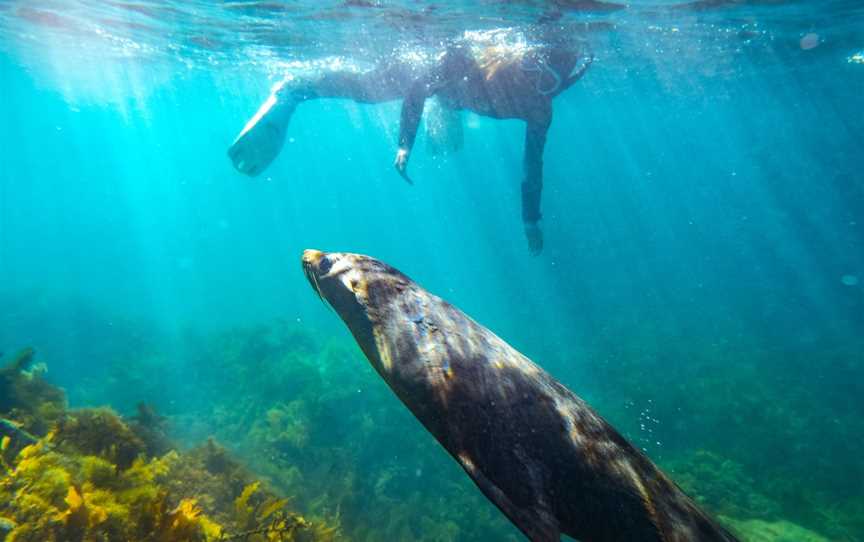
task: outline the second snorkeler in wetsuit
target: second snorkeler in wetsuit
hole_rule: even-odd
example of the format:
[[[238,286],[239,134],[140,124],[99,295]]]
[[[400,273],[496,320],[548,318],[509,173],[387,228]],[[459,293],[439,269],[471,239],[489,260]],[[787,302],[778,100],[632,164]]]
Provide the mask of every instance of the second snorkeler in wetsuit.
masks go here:
[[[247,125],[229,150],[229,155],[238,171],[255,176],[272,161],[281,149],[288,123],[296,105],[303,101],[316,98],[343,98],[365,103],[376,103],[403,98],[400,124],[399,145],[394,166],[408,182],[407,166],[426,99],[436,96],[444,108],[472,111],[480,115],[501,119],[520,119],[526,122],[522,185],[522,217],[530,252],[537,254],[543,249],[543,239],[539,224],[541,218],[540,203],[543,181],[543,153],[547,132],[552,120],[552,100],[583,76],[593,60],[568,47],[548,46],[520,49],[492,47],[478,48],[469,43],[459,42],[449,48],[431,68],[425,70],[404,62],[392,62],[365,73],[333,71],[305,81],[292,80],[278,87]]]

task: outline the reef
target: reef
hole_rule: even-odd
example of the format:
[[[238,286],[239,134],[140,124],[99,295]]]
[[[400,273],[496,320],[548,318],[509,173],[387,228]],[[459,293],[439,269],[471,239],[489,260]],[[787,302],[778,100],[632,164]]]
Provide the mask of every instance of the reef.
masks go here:
[[[0,414],[10,424],[3,435],[0,461],[0,540],[7,542],[200,542],[239,540],[254,542],[329,541],[340,538],[339,523],[308,520],[293,510],[287,499],[280,496],[243,466],[233,455],[212,440],[190,450],[164,449],[169,443],[164,431],[165,420],[150,407],[141,405],[136,417],[126,420],[108,408],[67,410],[60,391],[37,374],[27,374],[35,353],[25,349],[0,372],[3,402]],[[25,422],[9,420],[19,415]],[[51,415],[46,419],[39,418],[41,412]]]
[[[146,509],[151,534],[131,533],[131,541],[173,536],[170,526],[198,522],[191,532],[202,540],[226,539],[232,540],[326,540],[340,537],[367,542],[398,540],[451,541],[523,539],[397,400],[350,340],[318,334],[295,322],[275,321],[270,324],[182,335],[182,358],[137,340],[114,347],[125,354],[88,370],[68,384],[68,395],[81,404],[110,405],[128,416],[104,408],[68,409],[62,392],[44,382],[44,371],[29,352],[13,357],[0,372],[0,398],[17,397],[0,412],[0,437],[7,437],[0,500],[0,532],[10,532],[29,521],[8,501],[27,484],[20,463],[28,453],[63,471],[31,483],[27,491],[54,507],[40,516],[54,518],[72,509],[67,497],[93,511],[95,533],[108,540],[99,506],[117,506],[133,524]],[[860,408],[860,383],[864,377],[864,347],[847,351],[815,348],[808,352],[779,353],[736,336],[735,341],[705,343],[648,327],[644,335],[625,342],[615,333],[585,354],[588,361],[577,369],[566,364],[574,389],[662,466],[688,493],[746,540],[864,540],[864,504],[859,481],[864,472],[856,446],[864,429]],[[813,373],[818,365],[830,366],[832,395],[814,402]],[[278,512],[268,511],[286,496],[291,498]],[[132,487],[150,487],[137,501]],[[544,362],[554,369],[554,356]]]

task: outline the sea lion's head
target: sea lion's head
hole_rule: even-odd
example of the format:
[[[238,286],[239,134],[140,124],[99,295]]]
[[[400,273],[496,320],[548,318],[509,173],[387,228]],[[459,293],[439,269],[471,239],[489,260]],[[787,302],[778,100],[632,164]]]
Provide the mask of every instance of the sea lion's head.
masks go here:
[[[390,357],[382,342],[385,334],[389,334],[402,318],[395,318],[400,312],[400,307],[406,295],[410,295],[417,287],[409,278],[394,268],[378,260],[364,255],[349,253],[327,253],[307,248],[302,257],[303,271],[315,292],[333,308],[347,325],[364,352],[376,369],[389,371]]]

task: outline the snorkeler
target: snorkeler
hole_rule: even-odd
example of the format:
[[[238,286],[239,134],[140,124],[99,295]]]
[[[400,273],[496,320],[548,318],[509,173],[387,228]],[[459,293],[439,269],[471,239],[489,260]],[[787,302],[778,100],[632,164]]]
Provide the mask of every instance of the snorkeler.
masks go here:
[[[284,142],[289,121],[298,103],[317,98],[343,98],[362,103],[377,103],[402,99],[399,140],[394,166],[408,183],[407,167],[426,100],[435,96],[444,110],[469,110],[484,116],[500,119],[520,119],[526,121],[526,128],[521,189],[523,222],[530,253],[539,254],[543,247],[542,231],[539,226],[542,185],[543,152],[552,116],[552,100],[582,77],[594,58],[568,47],[547,45],[532,48],[478,47],[464,40],[450,46],[431,67],[393,59],[369,72],[329,71],[310,79],[287,79],[277,85],[228,150],[228,154],[237,170],[252,177],[260,174],[277,156]]]

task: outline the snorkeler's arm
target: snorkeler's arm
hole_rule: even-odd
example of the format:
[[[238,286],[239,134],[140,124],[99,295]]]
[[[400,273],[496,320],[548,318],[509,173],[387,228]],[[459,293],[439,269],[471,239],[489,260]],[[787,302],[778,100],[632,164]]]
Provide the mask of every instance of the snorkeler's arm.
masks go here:
[[[413,184],[407,173],[407,162],[413,147],[426,100],[431,94],[431,85],[429,79],[423,78],[413,84],[404,99],[401,110],[398,149],[394,165],[402,177],[408,182]]]
[[[530,251],[535,254],[539,253],[542,249],[543,244],[542,235],[538,223],[541,218],[540,205],[543,182],[543,155],[548,129],[551,123],[552,111],[550,106],[538,112],[526,120],[526,130],[523,167],[523,180],[521,185],[522,207],[522,218]]]
[[[428,83],[424,81],[419,81],[414,84],[405,98],[402,105],[400,121],[399,148],[406,149],[409,153],[413,147],[420,120],[424,109],[425,101],[430,96]]]

